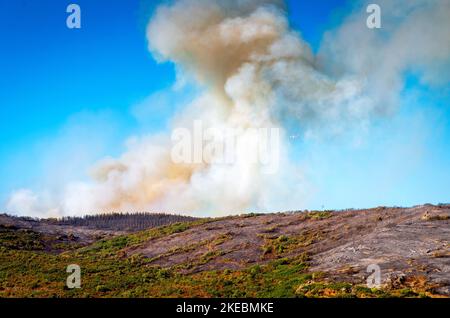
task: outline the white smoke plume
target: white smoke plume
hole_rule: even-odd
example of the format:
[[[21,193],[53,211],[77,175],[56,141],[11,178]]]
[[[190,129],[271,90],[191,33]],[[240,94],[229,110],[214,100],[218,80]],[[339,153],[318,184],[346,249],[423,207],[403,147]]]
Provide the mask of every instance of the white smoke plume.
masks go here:
[[[363,2],[341,27],[327,34],[319,55],[315,55],[299,33],[290,28],[284,4],[280,1],[258,0],[180,0],[170,5],[161,5],[148,25],[147,34],[150,50],[158,61],[173,61],[184,77],[195,80],[205,91],[172,120],[173,127],[192,127],[194,120],[201,120],[204,126],[239,129],[273,127],[282,127],[279,172],[271,175],[264,174],[261,167],[247,161],[253,149],[238,149],[236,162],[230,165],[208,164],[175,164],[171,159],[172,142],[169,135],[164,134],[140,138],[129,145],[129,150],[117,159],[106,159],[95,166],[92,182],[77,182],[66,185],[63,195],[45,208],[39,207],[44,213],[73,214],[118,211],[162,211],[201,215],[241,213],[250,210],[267,211],[297,209],[302,207],[308,195],[308,186],[302,175],[301,167],[289,157],[290,134],[299,134],[307,139],[344,133],[349,129],[366,130],[373,116],[389,114],[395,110],[403,84],[404,72],[409,70],[422,72],[423,80],[438,85],[447,81],[448,72],[443,71],[442,65],[448,66],[450,54],[450,1],[407,1],[402,8],[407,11],[399,12],[392,1],[382,1],[384,30],[379,32],[367,29],[365,22],[366,14]],[[9,205],[10,211],[35,211],[40,196],[26,190],[22,190],[12,195]],[[239,139],[249,138],[244,131]]]
[[[446,86],[450,80],[450,2],[437,0],[392,1],[388,0],[375,1],[382,9],[382,28],[376,31],[361,26],[368,17],[364,9],[371,1],[364,1],[361,10],[348,17],[343,25],[325,35],[319,58],[329,72],[338,77],[348,74],[355,74],[366,83],[366,94],[373,102],[377,114],[388,114],[394,112],[399,104],[400,92],[403,88],[405,76],[409,72],[419,76],[423,84]]]

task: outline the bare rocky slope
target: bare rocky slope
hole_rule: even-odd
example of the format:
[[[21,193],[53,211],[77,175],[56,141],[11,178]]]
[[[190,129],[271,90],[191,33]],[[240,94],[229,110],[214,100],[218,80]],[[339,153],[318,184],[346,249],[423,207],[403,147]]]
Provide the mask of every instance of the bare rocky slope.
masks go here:
[[[425,205],[408,208],[393,208],[381,207],[363,210],[327,211],[304,211],[267,214],[253,214],[212,219],[198,220],[182,230],[145,239],[136,244],[125,246],[119,252],[122,258],[144,257],[148,264],[166,268],[177,266],[187,275],[214,270],[237,270],[270,263],[276,260],[299,258],[307,261],[309,271],[322,274],[326,280],[351,282],[357,284],[363,284],[368,276],[367,267],[372,264],[378,265],[381,270],[382,285],[394,287],[397,285],[428,286],[437,294],[450,296],[450,205]],[[68,237],[83,246],[108,237],[125,236],[132,231],[102,230],[79,226],[52,224],[52,222],[15,218],[0,214],[0,224],[3,229],[27,230],[48,235],[56,235],[63,240]]]
[[[373,263],[381,267],[382,284],[398,284],[414,276],[417,284],[435,284],[439,293],[450,295],[450,205],[433,206],[425,205],[411,208],[391,208],[381,207],[373,209],[332,212],[300,212],[260,215],[249,217],[233,217],[212,221],[175,234],[149,241],[136,248],[128,250],[127,254],[139,254],[155,259],[153,263],[166,267],[182,263],[196,264],[189,271],[199,271],[219,269],[234,269],[245,268],[252,264],[266,263],[279,257],[290,257],[304,253],[309,257],[310,270],[323,272],[328,277],[338,280],[362,283],[368,277],[367,266]],[[214,256],[207,262],[198,262],[207,252]]]

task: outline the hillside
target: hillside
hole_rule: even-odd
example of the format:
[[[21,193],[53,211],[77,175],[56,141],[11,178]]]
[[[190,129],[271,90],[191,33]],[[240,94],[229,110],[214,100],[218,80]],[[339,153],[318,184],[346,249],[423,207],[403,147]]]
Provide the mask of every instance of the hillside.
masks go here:
[[[115,236],[180,222],[194,221],[196,218],[186,216],[165,214],[145,213],[125,214],[113,213],[109,214],[88,215],[83,217],[66,217],[59,219],[37,219],[26,217],[16,217],[5,214],[0,214],[0,234],[18,230],[17,234],[29,233],[39,237],[42,244],[48,252],[55,252],[54,246],[78,247],[87,245],[104,238],[110,238]]]
[[[61,221],[19,219],[1,215],[0,220],[0,297],[51,297],[302,297],[450,297],[450,254],[449,250],[450,228],[450,205],[425,205],[409,208],[379,208],[363,210],[296,212],[269,214],[254,214],[212,219],[199,219],[136,232],[131,226],[119,228],[109,224],[108,229],[94,229],[79,221],[65,224]],[[82,271],[82,289],[69,290],[65,286],[66,274],[65,269],[69,264],[80,264]],[[379,290],[366,287],[367,266],[372,264],[380,265],[382,286]]]

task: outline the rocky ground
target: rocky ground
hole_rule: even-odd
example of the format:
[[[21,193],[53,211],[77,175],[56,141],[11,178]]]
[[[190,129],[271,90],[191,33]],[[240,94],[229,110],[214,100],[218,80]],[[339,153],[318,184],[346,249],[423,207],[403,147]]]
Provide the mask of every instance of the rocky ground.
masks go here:
[[[393,208],[381,207],[364,210],[326,211],[305,211],[268,214],[254,214],[212,219],[197,220],[191,225],[179,228],[173,227],[168,231],[161,230],[157,234],[144,234],[131,238],[123,231],[101,231],[80,227],[56,225],[36,220],[22,219],[0,215],[0,233],[7,231],[23,231],[46,236],[59,243],[76,242],[75,248],[81,248],[101,239],[106,242],[110,238],[114,238],[108,246],[112,246],[121,259],[133,259],[137,257],[145,259],[145,266],[174,269],[183,275],[194,275],[215,271],[239,271],[285,259],[293,260],[300,259],[307,264],[307,272],[319,274],[327,281],[364,284],[369,274],[367,270],[369,265],[379,265],[382,285],[393,289],[402,286],[431,290],[438,295],[450,296],[450,205],[424,205],[410,208]],[[52,249],[53,243],[44,245],[47,252],[61,253],[61,247]],[[9,239],[4,234],[1,244],[6,245]]]
[[[390,208],[382,207],[373,209],[332,212],[300,212],[260,215],[252,217],[233,217],[215,221],[198,226],[186,231],[146,242],[137,248],[129,249],[127,254],[139,254],[155,259],[154,263],[166,267],[188,262],[194,264],[207,253],[216,254],[210,261],[196,265],[188,270],[193,272],[217,269],[237,269],[268,262],[279,257],[289,257],[303,253],[309,256],[310,270],[323,272],[338,280],[357,282],[363,282],[368,275],[367,268],[371,263],[380,266],[382,283],[395,284],[411,277],[419,278],[417,283],[427,282],[438,286],[440,292],[449,295],[450,277],[450,205],[436,206],[427,205],[410,208]]]

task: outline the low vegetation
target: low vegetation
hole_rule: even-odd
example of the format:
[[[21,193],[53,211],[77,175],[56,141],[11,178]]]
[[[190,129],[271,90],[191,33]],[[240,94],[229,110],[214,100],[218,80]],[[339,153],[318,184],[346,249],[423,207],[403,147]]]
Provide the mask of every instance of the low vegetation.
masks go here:
[[[46,239],[36,232],[2,228],[0,232],[0,297],[425,297],[430,295],[426,289],[419,290],[400,288],[380,290],[352,284],[328,281],[322,273],[313,273],[308,271],[308,255],[304,253],[289,257],[281,257],[287,252],[305,244],[311,244],[318,237],[319,233],[304,233],[297,236],[281,236],[268,240],[268,246],[275,250],[273,259],[263,264],[255,264],[242,269],[234,270],[229,269],[197,272],[186,274],[183,270],[190,264],[182,264],[165,268],[153,265],[151,259],[135,254],[129,256],[126,252],[145,242],[185,231],[211,221],[206,219],[185,223],[179,223],[122,236],[101,240],[89,246],[76,249],[67,249],[57,254],[45,253]],[[80,289],[67,289],[66,284],[66,267],[70,264],[79,264],[82,272]],[[206,243],[215,248],[230,239],[231,234],[224,234]],[[198,263],[206,263],[211,259],[219,256],[221,252],[214,249],[203,254]]]

